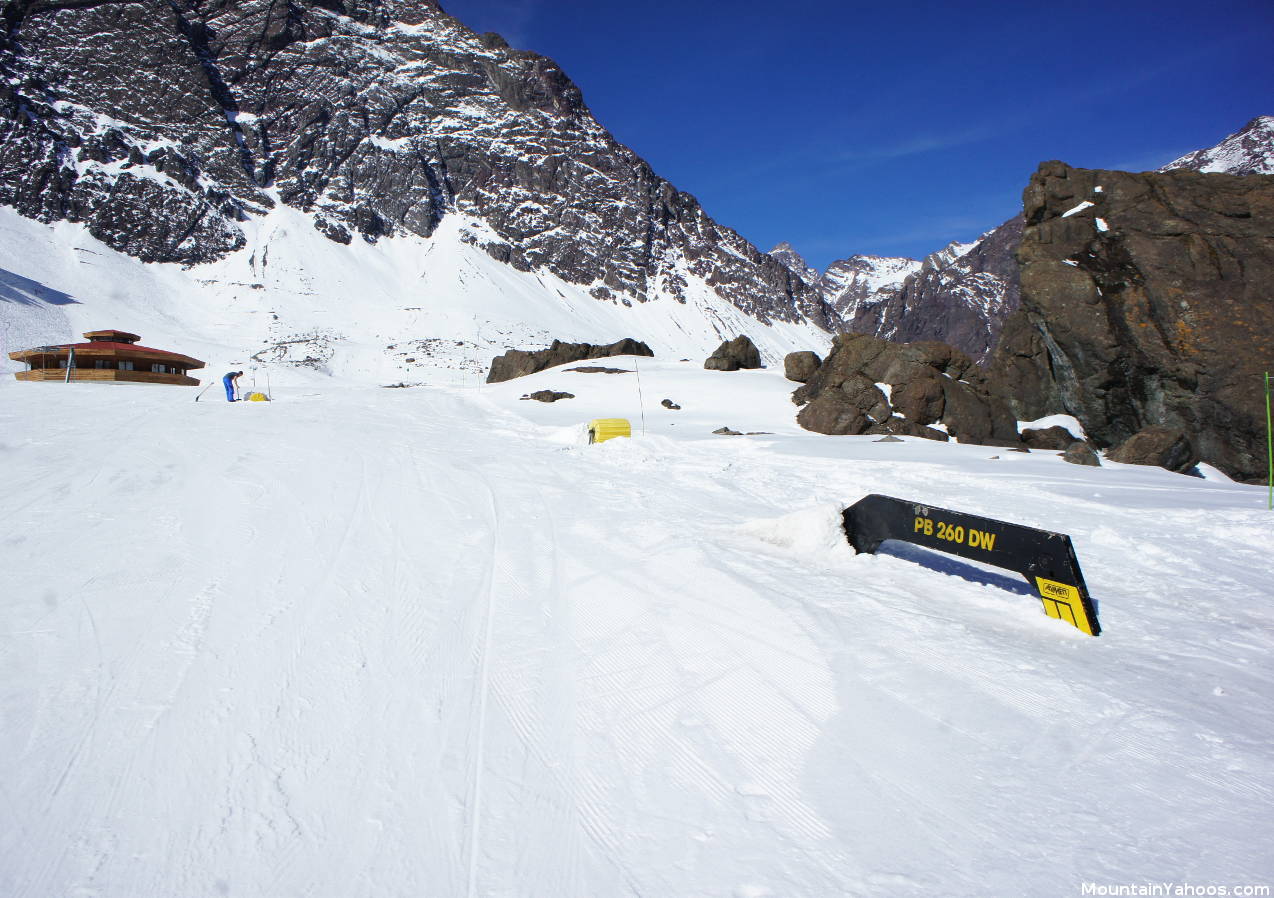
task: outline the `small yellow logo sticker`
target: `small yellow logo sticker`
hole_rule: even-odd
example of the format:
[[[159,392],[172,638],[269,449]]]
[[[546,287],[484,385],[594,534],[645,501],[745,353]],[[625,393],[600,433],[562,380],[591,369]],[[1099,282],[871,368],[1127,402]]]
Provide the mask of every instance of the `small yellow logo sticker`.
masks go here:
[[[1036,582],[1042,596],[1069,603],[1079,603],[1080,595],[1076,587],[1066,584],[1037,577]]]
[[[1074,586],[1037,577],[1036,582],[1043,602],[1044,608],[1048,616],[1068,622],[1089,635],[1093,635],[1092,627],[1088,619],[1079,590]]]

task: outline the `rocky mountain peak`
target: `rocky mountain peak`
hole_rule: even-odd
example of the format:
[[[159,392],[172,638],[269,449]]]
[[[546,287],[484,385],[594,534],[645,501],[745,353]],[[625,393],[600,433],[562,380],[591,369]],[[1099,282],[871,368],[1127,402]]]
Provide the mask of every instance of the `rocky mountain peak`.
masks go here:
[[[208,262],[245,245],[243,223],[280,203],[306,213],[320,232],[341,244],[407,233],[429,238],[444,216],[458,213],[485,224],[473,240],[495,258],[523,271],[542,270],[589,289],[598,300],[629,304],[663,296],[685,303],[692,283],[764,322],[807,321],[828,328],[834,317],[816,289],[728,228],[713,221],[692,196],[676,189],[594,120],[579,89],[554,61],[511,47],[497,35],[474,33],[429,0],[143,0],[91,3],[19,2],[5,6],[6,28],[0,43],[0,200],[32,219],[82,221],[103,243],[147,261]]]
[[[1243,129],[1229,136],[1214,147],[1195,151],[1179,158],[1160,168],[1161,172],[1183,169],[1207,173],[1225,173],[1239,175],[1264,174],[1274,174],[1274,116],[1260,116],[1250,121]]]
[[[799,277],[806,283],[815,287],[819,285],[821,277],[817,269],[813,268],[789,242],[783,241],[770,250],[768,255],[774,258]]]
[[[864,254],[859,254],[832,263],[822,277],[821,286],[830,304],[845,321],[851,321],[861,308],[883,302],[896,295],[907,278],[917,272],[921,265],[920,261],[904,257],[886,257]]]

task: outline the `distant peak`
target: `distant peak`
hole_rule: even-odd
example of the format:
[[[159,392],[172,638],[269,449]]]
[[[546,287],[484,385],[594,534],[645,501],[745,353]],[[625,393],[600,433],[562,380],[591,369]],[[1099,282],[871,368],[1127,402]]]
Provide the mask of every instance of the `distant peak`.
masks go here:
[[[1213,147],[1195,151],[1185,155],[1162,167],[1159,171],[1163,172],[1182,169],[1208,173],[1225,173],[1239,175],[1264,174],[1274,174],[1274,116],[1265,115],[1254,118],[1238,132],[1230,135]]]

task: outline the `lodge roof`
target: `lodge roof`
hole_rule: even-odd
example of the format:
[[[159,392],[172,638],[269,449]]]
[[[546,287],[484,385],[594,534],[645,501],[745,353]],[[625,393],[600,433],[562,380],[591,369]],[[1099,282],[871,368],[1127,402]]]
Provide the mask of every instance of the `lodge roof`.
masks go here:
[[[189,370],[204,367],[204,362],[186,355],[139,345],[132,341],[140,339],[137,335],[115,330],[92,331],[84,334],[89,342],[43,346],[8,353],[9,358],[16,361],[28,361],[43,355],[68,355],[72,349],[76,355],[88,358],[99,356],[118,358],[134,357],[168,361]]]

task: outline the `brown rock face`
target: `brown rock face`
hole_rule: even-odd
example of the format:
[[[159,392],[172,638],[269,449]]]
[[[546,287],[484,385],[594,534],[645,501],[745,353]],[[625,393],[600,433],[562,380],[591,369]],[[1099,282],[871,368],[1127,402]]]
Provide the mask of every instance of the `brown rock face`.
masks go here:
[[[1061,411],[1078,417],[1099,447],[1115,446],[1147,427],[1170,427],[1192,434],[1201,457],[1239,480],[1256,481],[1265,473],[1265,426],[1261,373],[1274,355],[1274,176],[1207,174],[1184,171],[1141,173],[1073,169],[1057,161],[1042,164],[1024,194],[1025,228],[1019,250],[1022,308],[1007,321],[990,371],[994,387],[1023,419]]]
[[[1199,457],[1188,435],[1182,431],[1159,427],[1150,427],[1141,431],[1107,454],[1110,460],[1123,463],[1159,466],[1180,473],[1188,473],[1199,463]]]
[[[1016,422],[1004,401],[988,393],[983,373],[968,356],[953,347],[937,342],[893,343],[865,334],[839,334],[834,338],[832,351],[805,384],[794,392],[792,401],[804,406],[796,419],[804,429],[827,434],[856,434],[871,433],[911,435],[943,440],[953,436],[962,442],[998,445],[1018,445]],[[888,384],[889,396],[877,384]],[[944,424],[946,432],[928,425]]]

